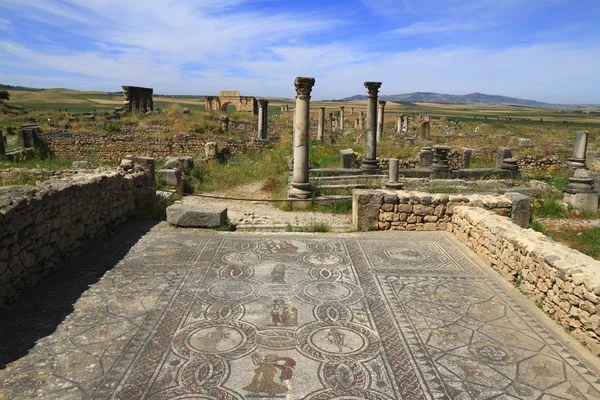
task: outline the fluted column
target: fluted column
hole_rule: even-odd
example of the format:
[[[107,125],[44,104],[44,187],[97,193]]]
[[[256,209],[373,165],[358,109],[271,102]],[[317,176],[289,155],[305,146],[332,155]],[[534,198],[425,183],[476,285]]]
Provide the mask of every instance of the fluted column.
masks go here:
[[[379,101],[378,104],[378,112],[377,131],[376,138],[377,136],[377,141],[378,143],[381,139],[383,133],[384,121],[384,111],[385,105],[388,101]]]
[[[340,130],[343,131],[344,129],[344,108],[342,105],[340,108]]]
[[[360,169],[367,170],[375,170],[379,169],[378,162],[376,157],[377,151],[376,152],[377,144],[376,132],[377,118],[377,100],[379,88],[381,87],[381,82],[365,82],[364,85],[367,89],[368,93],[367,118],[367,129],[365,137],[365,155]]]
[[[288,193],[288,197],[303,199],[310,198],[311,194],[309,179],[309,139],[310,97],[310,93],[315,82],[315,78],[303,77],[297,77],[294,82],[297,95],[296,98],[296,103],[294,131],[294,145],[293,154],[294,160],[293,173],[291,185],[292,187]]]
[[[324,133],[325,115],[325,108],[320,106],[319,113],[318,127],[317,134],[317,140],[322,142],[323,140]]]

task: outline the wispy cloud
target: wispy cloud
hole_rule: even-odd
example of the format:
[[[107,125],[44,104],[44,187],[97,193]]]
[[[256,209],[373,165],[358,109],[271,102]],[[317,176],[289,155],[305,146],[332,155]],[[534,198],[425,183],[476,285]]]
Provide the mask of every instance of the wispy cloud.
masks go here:
[[[456,32],[463,32],[474,31],[500,25],[496,23],[474,22],[458,23],[436,22],[417,22],[419,23],[414,23],[402,28],[391,30],[390,33],[408,36],[431,34],[435,33],[444,34],[448,34]]]
[[[0,18],[0,30],[2,30],[6,31],[11,30],[11,23],[9,20],[2,18]]]

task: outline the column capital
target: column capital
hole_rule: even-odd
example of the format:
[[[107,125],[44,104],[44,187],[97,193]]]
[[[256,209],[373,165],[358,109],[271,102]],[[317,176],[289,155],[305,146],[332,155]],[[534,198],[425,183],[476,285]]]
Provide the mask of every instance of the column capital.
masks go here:
[[[364,85],[367,89],[369,97],[376,96],[378,96],[377,95],[382,83],[380,82],[364,82]]]
[[[310,95],[312,88],[315,83],[315,79],[310,77],[297,77],[294,82],[295,88],[298,97],[299,96],[310,96]]]
[[[260,108],[263,108],[268,105],[268,100],[263,98],[259,98],[261,99],[257,99],[258,104]]]
[[[344,106],[340,106],[340,108],[343,112],[344,110]]]
[[[379,100],[378,102],[379,106],[383,108],[386,105],[387,101],[383,100]]]

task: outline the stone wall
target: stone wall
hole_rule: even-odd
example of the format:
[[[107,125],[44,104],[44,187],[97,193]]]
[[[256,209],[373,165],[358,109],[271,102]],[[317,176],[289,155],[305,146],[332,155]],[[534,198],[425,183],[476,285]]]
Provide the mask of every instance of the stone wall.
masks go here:
[[[353,190],[353,228],[359,230],[393,230],[422,231],[447,230],[452,218],[455,207],[466,205],[483,208],[502,216],[509,217],[521,225],[528,225],[530,215],[529,200],[526,196],[514,193],[503,195],[483,195],[433,194],[422,192],[383,190]]]
[[[35,284],[62,260],[74,255],[84,243],[106,234],[130,218],[136,207],[136,199],[153,194],[142,187],[153,185],[153,160],[139,160],[146,162],[129,164],[127,172],[121,168],[102,168],[88,174],[78,174],[68,178],[47,180],[35,186],[24,185],[0,187],[0,308],[17,296],[18,292],[24,288]]]
[[[519,288],[547,314],[573,335],[579,341],[585,343],[594,355],[600,355],[600,262],[566,246],[553,241],[544,235],[529,229],[523,229],[486,210],[467,207],[455,207],[450,226],[457,238],[475,251],[482,260],[500,273]]]
[[[153,138],[137,135],[89,134],[66,132],[53,132],[39,135],[41,141],[47,144],[57,159],[84,159],[93,158],[98,161],[118,161],[128,154],[133,154],[160,159],[172,156],[184,155],[189,156],[196,156],[204,153],[205,144],[209,142],[216,142],[219,150],[234,155],[240,155],[252,150],[256,150],[270,146],[270,141],[248,140],[235,140],[218,137],[205,137],[197,135],[182,135],[165,138]]]

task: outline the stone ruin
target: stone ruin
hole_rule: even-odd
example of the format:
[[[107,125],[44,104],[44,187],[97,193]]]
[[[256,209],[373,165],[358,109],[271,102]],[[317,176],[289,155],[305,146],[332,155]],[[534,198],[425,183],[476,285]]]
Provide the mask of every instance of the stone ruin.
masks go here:
[[[226,111],[228,105],[232,105],[235,106],[237,111],[246,112],[250,112],[255,115],[258,113],[258,109],[257,98],[250,96],[240,96],[239,91],[220,91],[218,96],[205,96],[205,107],[206,111]]]
[[[146,113],[154,110],[153,101],[153,88],[147,88],[131,86],[122,86],[123,90],[124,98],[124,109],[130,112],[135,111]]]

